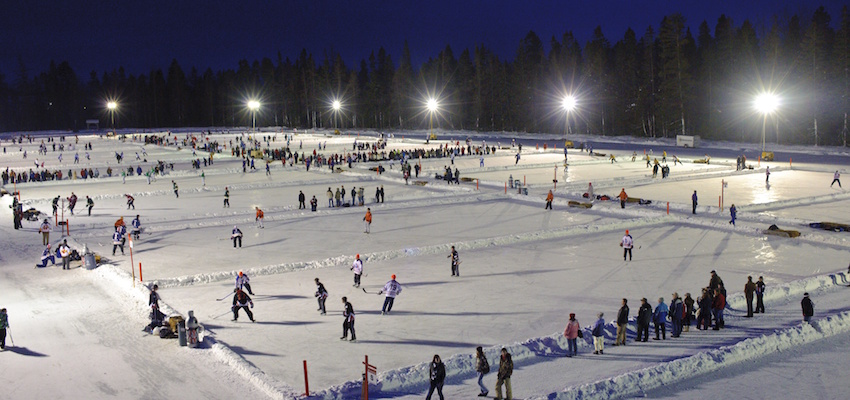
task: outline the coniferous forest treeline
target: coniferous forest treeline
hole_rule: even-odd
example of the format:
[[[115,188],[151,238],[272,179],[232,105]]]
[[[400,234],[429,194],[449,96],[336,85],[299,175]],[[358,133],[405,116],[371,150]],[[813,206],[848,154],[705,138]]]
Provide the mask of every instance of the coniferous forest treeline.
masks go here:
[[[397,63],[383,47],[355,65],[346,65],[339,54],[325,53],[320,58],[304,49],[294,60],[283,55],[252,61],[242,60],[234,70],[184,69],[175,58],[168,67],[137,75],[127,74],[122,67],[100,74],[94,71],[79,77],[67,62],[51,63],[47,71],[31,76],[24,64],[10,77],[0,76],[0,131],[65,130],[85,129],[85,119],[100,118],[102,128],[108,127],[107,98],[120,102],[115,121],[119,127],[147,128],[166,127],[244,126],[252,124],[245,101],[256,97],[263,105],[257,116],[257,126],[324,127],[387,129],[428,129],[430,119],[424,103],[428,96],[439,98],[439,115],[433,119],[434,128],[467,130],[563,133],[568,129],[562,100],[567,93],[577,97],[578,107],[569,114],[569,130],[574,133],[670,137],[683,133],[724,140],[760,141],[764,123],[768,142],[846,145],[848,103],[850,99],[850,12],[845,5],[836,23],[822,6],[810,15],[775,16],[763,28],[721,16],[712,27],[706,20],[692,33],[681,14],[673,14],[637,33],[630,29],[613,44],[597,26],[590,40],[582,45],[569,30],[560,37],[542,39],[532,31],[520,40],[512,62],[501,59],[483,45],[456,53],[449,46],[417,68],[406,43]],[[769,90],[781,97],[779,110],[765,118],[752,107],[755,96]],[[335,120],[330,103],[335,97],[343,101],[339,118]]]

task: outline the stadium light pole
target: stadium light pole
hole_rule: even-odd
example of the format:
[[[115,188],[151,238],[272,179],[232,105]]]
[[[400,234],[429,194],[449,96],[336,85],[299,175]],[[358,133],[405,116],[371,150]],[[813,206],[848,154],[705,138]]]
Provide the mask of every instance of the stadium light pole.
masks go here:
[[[247,104],[248,108],[251,110],[252,114],[252,131],[256,131],[256,114],[259,108],[260,108],[260,104],[259,101],[255,100],[250,100]]]
[[[110,101],[107,103],[107,107],[109,111],[111,119],[111,124],[113,132],[113,134],[115,134],[114,113],[117,107],[117,103],[114,101]]]
[[[429,114],[429,139],[433,134],[433,114],[437,111],[438,107],[437,100],[433,98],[429,98],[426,103]]]
[[[762,144],[762,153],[764,153],[765,149],[766,121],[768,115],[776,111],[779,105],[779,98],[775,95],[771,93],[762,93],[756,97],[754,104],[756,109],[763,114]]]
[[[576,98],[572,95],[568,95],[564,97],[562,103],[562,107],[564,108],[566,116],[565,138],[566,140],[566,135],[571,134],[571,127],[569,121],[570,114],[575,108],[577,104]]]
[[[338,130],[338,118],[339,112],[341,108],[341,103],[339,100],[335,100],[332,102],[332,106],[334,113],[334,124],[335,130]]]

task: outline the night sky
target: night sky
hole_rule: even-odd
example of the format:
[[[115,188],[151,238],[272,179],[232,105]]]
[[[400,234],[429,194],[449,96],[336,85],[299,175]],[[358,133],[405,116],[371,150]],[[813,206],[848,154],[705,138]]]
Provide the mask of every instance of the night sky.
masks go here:
[[[374,0],[340,1],[304,0],[300,1],[250,0],[232,1],[210,0],[83,1],[5,0],[0,4],[0,70],[8,84],[17,79],[20,58],[31,75],[46,70],[51,60],[68,62],[81,79],[86,80],[92,70],[102,72],[123,66],[129,74],[147,73],[153,68],[166,69],[175,57],[186,72],[193,66],[217,70],[236,67],[239,59],[258,60],[266,56],[276,61],[277,53],[294,60],[304,48],[320,62],[328,50],[340,52],[349,67],[357,68],[361,59],[368,58],[370,52],[384,46],[397,65],[405,39],[409,42],[415,68],[436,55],[448,44],[457,55],[481,42],[502,58],[513,59],[519,42],[532,29],[547,46],[553,34],[559,41],[565,31],[572,30],[583,47],[596,26],[601,26],[606,37],[613,45],[630,26],[640,37],[650,24],[657,30],[663,16],[681,12],[695,37],[700,23],[705,19],[713,29],[720,14],[731,16],[736,26],[748,18],[761,34],[774,14],[784,17],[798,13],[808,20],[818,5],[824,5],[831,16],[833,27],[837,26],[841,7],[850,1],[824,0],[817,2],[782,0],[686,0],[626,1],[556,0],[486,1],[480,0],[378,1]]]

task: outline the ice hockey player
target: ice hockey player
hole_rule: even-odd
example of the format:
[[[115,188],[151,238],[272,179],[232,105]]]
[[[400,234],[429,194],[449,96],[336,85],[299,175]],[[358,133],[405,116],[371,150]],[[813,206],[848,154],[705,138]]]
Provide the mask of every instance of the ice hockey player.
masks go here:
[[[243,235],[240,229],[236,226],[234,226],[232,232],[231,238],[233,241],[233,247],[236,248],[237,246],[237,241],[238,243],[238,247],[241,248],[242,246],[242,237]]]
[[[51,230],[51,227],[48,219],[44,219],[43,223],[42,224],[39,228],[39,232],[42,234],[43,242],[42,244],[45,245],[49,244],[49,234]]]
[[[361,279],[363,268],[363,263],[358,253],[354,262],[350,270],[354,271],[354,284],[353,286],[358,288],[360,287]]]
[[[263,222],[264,218],[264,214],[262,210],[257,207],[255,207],[256,213],[255,219],[256,225],[259,228],[264,228]]]
[[[134,239],[138,240],[141,230],[139,215],[135,215],[137,216],[131,221],[132,231],[131,231],[134,237]]]
[[[255,322],[253,314],[249,308],[253,308],[254,304],[248,295],[240,289],[237,289],[236,293],[233,298],[232,309],[234,315],[232,321],[238,321],[238,312],[240,308],[244,309],[249,318],[251,322]]]
[[[94,206],[94,201],[88,196],[86,196],[86,203],[88,211],[88,216],[91,216],[91,212]]]
[[[49,259],[52,263],[52,265],[55,265],[55,257],[51,249],[51,245],[48,243],[43,251],[41,259],[42,264],[37,264],[34,266],[41,268],[43,268],[47,266],[47,262]]]
[[[77,196],[72,191],[72,195],[67,199],[69,203],[69,211],[70,211],[73,216],[74,214],[73,210],[76,204],[77,200]]]
[[[230,196],[229,189],[227,186],[225,189],[223,204],[223,207],[225,207],[229,208],[230,206]]]
[[[317,286],[317,290],[314,296],[317,298],[319,309],[316,311],[320,311],[321,315],[326,315],[326,310],[325,303],[328,296],[328,293],[324,286],[320,281],[318,277],[314,279]]]
[[[178,186],[174,180],[172,180],[173,190],[176,197],[177,198],[179,198],[179,195]]]
[[[552,191],[553,190],[549,190],[548,195],[547,193],[545,208],[543,209],[547,209],[552,210],[552,202],[554,198],[554,195]]]
[[[62,196],[57,196],[52,200],[52,204],[53,214],[56,215],[58,210],[58,203],[61,197]]]
[[[121,227],[116,226],[112,237],[113,245],[113,250],[112,255],[116,255],[116,249],[119,248],[124,256],[124,251],[123,236],[121,233]]]
[[[254,295],[251,288],[250,283],[249,284],[250,279],[248,275],[243,273],[243,271],[239,271],[236,279],[234,292],[239,290],[246,289],[250,295]]]
[[[621,241],[620,245],[624,250],[624,262],[626,259],[626,255],[628,255],[628,260],[631,261],[632,257],[633,239],[628,230],[626,230],[624,236]]]
[[[447,256],[447,258],[451,258],[451,266],[452,276],[458,276],[459,278],[459,264],[460,262],[458,253],[455,248],[455,246],[451,246],[451,252],[449,256]]]
[[[8,328],[10,327],[8,322],[7,309],[3,307],[0,311],[0,350],[5,349],[5,343],[7,327]]]
[[[377,294],[386,294],[385,300],[382,309],[382,315],[388,314],[391,310],[394,302],[395,297],[401,293],[402,289],[401,285],[396,281],[396,274],[391,275],[391,280],[387,282],[382,290]]]
[[[128,194],[125,194],[125,196],[127,200],[127,207],[128,211],[132,206],[132,209],[135,209],[134,202],[134,197]]]
[[[347,297],[342,297],[342,302],[344,305],[343,318],[344,316],[343,329],[343,335],[339,340],[346,340],[348,335],[348,331],[351,330],[351,337],[350,341],[356,341],[355,326],[354,328],[355,320],[355,313],[352,306],[350,302],[348,302]]]

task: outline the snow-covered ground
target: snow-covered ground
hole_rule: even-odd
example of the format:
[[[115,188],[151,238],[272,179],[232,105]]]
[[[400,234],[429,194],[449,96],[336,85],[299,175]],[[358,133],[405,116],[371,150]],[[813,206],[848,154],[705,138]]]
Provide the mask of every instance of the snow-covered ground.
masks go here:
[[[846,172],[846,164],[756,163],[753,170],[735,171],[735,160],[713,157],[709,166],[684,156],[667,179],[653,178],[644,161],[631,162],[631,152],[614,151],[618,162],[571,149],[566,172],[562,148],[542,150],[526,143],[518,164],[513,150],[501,149],[492,155],[456,157],[453,164],[468,181],[454,186],[432,178],[452,162],[450,158],[422,159],[423,172],[406,186],[397,163],[383,162],[384,175],[368,170],[379,163],[357,163],[337,174],[324,167],[284,166],[274,161],[269,177],[259,159],[256,170],[243,173],[240,158],[229,155],[231,144],[242,132],[209,135],[208,139],[229,145],[208,168],[191,169],[192,148],[146,145],[139,141],[81,135],[79,149],[37,155],[38,139],[22,148],[5,141],[0,166],[26,171],[38,157],[50,169],[98,168],[102,178],[18,184],[24,206],[50,213],[52,197],[80,196],[74,216],[65,208],[73,247],[87,247],[104,257],[99,269],[32,269],[43,249],[37,223],[25,221],[23,230],[11,230],[11,217],[0,228],[0,307],[7,307],[17,346],[8,346],[0,363],[0,382],[9,398],[57,397],[64,398],[171,398],[173,393],[195,393],[197,398],[251,397],[294,398],[304,394],[303,360],[307,360],[311,394],[324,398],[359,398],[364,355],[379,369],[370,398],[421,398],[427,390],[427,361],[439,353],[447,365],[447,398],[471,398],[478,393],[472,355],[480,344],[495,365],[499,348],[507,347],[515,358],[514,397],[528,398],[694,397],[725,384],[724,392],[754,398],[747,383],[781,373],[789,391],[764,383],[762,393],[823,393],[823,399],[838,393],[803,380],[848,367],[838,349],[850,333],[850,309],[844,300],[845,271],[850,234],[811,229],[808,222],[847,222],[848,191],[828,186],[836,169]],[[730,290],[727,330],[686,333],[679,339],[607,348],[604,356],[593,356],[588,334],[577,358],[564,358],[566,342],[560,335],[570,311],[587,327],[599,311],[611,322],[624,296],[635,317],[642,296],[650,300],[688,292],[697,297],[715,269]],[[140,332],[147,321],[147,286],[158,283],[170,314],[194,312],[208,332],[201,349],[191,349]],[[375,143],[374,132],[331,136],[318,132],[299,132],[290,145],[299,152],[350,153],[354,141]],[[256,323],[229,320],[234,274],[241,270],[251,275]],[[366,261],[362,287],[374,294],[395,273],[404,288],[390,315],[380,315],[383,298],[353,287],[350,266],[356,253]],[[138,214],[146,231],[133,247],[133,256],[112,255],[111,230],[118,216],[127,222]],[[765,277],[767,314],[743,319],[743,286],[748,275]],[[156,159],[175,164],[175,170],[149,184],[143,176],[120,178],[114,155],[124,151],[126,166],[149,168]],[[650,205],[597,200],[590,209],[567,207],[568,200],[581,201],[590,181],[597,193],[615,197],[623,187],[629,195],[653,201]],[[365,187],[365,207],[329,208],[326,191]],[[357,313],[357,343],[341,342],[341,296],[347,296]],[[386,149],[433,148],[447,144],[396,133]],[[808,290],[816,303],[816,324],[801,326],[799,301]],[[317,276],[329,290],[328,315],[319,315],[314,295]],[[618,243],[627,228],[635,239],[634,260],[624,263]],[[804,233],[793,239],[761,234],[771,224]],[[451,277],[448,256],[452,244],[460,251],[461,277]],[[318,212],[297,209],[298,192],[318,198]],[[228,236],[235,225],[244,231],[243,248],[234,248]],[[505,187],[510,177],[528,184],[528,196]],[[558,179],[553,212],[543,209],[545,195],[553,186]],[[798,363],[831,365],[789,377]],[[284,131],[259,133],[274,138],[271,148],[284,147]],[[362,233],[366,206],[375,215],[370,234]],[[254,227],[254,206],[265,210],[265,228]],[[737,227],[729,224],[728,208],[733,202],[739,210]],[[690,196],[695,189],[700,197],[696,215],[691,214]],[[818,149],[834,158],[849,157],[840,149]],[[592,138],[596,153],[611,153],[598,138]],[[85,215],[85,195],[96,201],[91,216]],[[135,195],[136,210],[127,210],[124,194]],[[652,141],[656,159],[669,141]],[[385,188],[385,203],[374,203],[378,187]],[[204,139],[197,130],[171,135]],[[440,138],[465,138],[466,132],[447,132]],[[615,327],[609,322],[606,345],[612,344]],[[223,208],[225,186],[229,189],[231,208]],[[782,149],[811,155],[810,147]],[[172,193],[172,179],[181,187],[179,199]],[[494,387],[495,372],[484,377],[488,387]],[[51,244],[62,240],[58,230],[51,233]],[[706,144],[739,150],[739,144]],[[3,209],[11,205],[11,196],[1,197]],[[82,143],[93,144],[87,160]],[[112,178],[103,177],[108,166],[115,168]],[[764,171],[768,164],[772,172],[768,186]],[[138,282],[140,262],[145,280]],[[498,140],[507,147],[511,136]],[[633,139],[635,149],[647,147]]]

